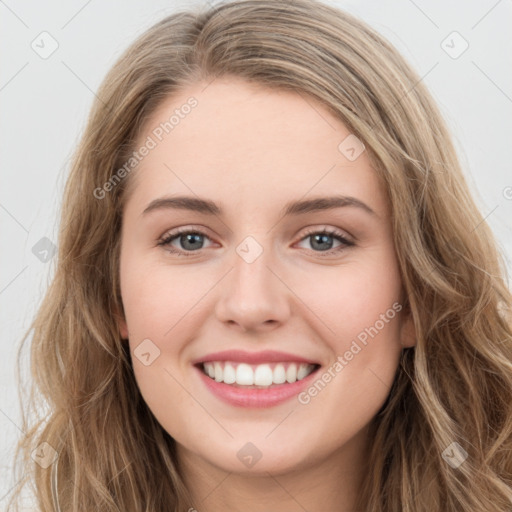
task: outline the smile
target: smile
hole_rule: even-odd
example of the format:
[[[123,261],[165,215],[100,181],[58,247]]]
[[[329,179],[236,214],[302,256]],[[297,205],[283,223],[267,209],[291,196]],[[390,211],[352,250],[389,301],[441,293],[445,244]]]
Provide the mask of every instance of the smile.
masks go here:
[[[194,367],[201,382],[209,393],[223,402],[231,406],[249,408],[270,408],[293,399],[310,384],[321,367],[320,362],[305,355],[292,354],[280,351],[268,350],[253,352],[231,349],[204,355],[192,361]]]
[[[242,387],[250,389],[264,389],[275,385],[290,384],[300,381],[312,373],[319,365],[314,364],[290,362],[276,362],[260,364],[252,364],[230,361],[209,361],[201,364],[200,367],[205,374],[217,382],[227,384],[236,387]]]

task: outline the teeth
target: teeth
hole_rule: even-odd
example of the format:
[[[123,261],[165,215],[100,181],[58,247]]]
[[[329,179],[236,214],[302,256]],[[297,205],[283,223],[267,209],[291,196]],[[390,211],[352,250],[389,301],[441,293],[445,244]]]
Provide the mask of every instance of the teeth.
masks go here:
[[[214,365],[214,377],[217,382],[222,382],[223,380],[223,369],[220,363],[216,362]]]
[[[226,384],[235,384],[241,386],[253,386],[268,387],[274,384],[292,383],[305,378],[315,369],[315,365],[303,363],[285,363],[269,364],[251,365],[243,363],[227,362],[219,362],[208,362],[203,364],[203,370],[206,375],[218,382],[222,382]]]
[[[223,378],[223,382],[227,384],[232,384],[236,382],[236,373],[235,369],[232,365],[228,364],[226,364],[224,368]]]
[[[254,384],[261,386],[270,386],[273,381],[273,372],[269,365],[258,365],[254,373]]]
[[[297,372],[297,380],[301,380],[307,376],[310,373],[306,365],[301,364]]]
[[[242,385],[254,385],[254,374],[252,369],[249,365],[245,364],[239,364],[236,369],[236,383]]]
[[[281,364],[279,364],[274,368],[272,380],[275,384],[281,384],[285,382],[286,382],[286,372],[284,366]]]
[[[292,383],[296,381],[297,379],[297,365],[291,364],[293,365],[288,366],[288,367],[286,371],[286,380],[288,383]]]

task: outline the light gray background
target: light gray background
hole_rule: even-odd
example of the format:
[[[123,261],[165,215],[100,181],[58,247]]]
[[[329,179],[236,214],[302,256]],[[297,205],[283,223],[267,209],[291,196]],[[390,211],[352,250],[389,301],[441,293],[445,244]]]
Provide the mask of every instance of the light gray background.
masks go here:
[[[2,181],[0,192],[0,216],[2,251],[0,274],[1,353],[0,368],[0,511],[4,508],[13,485],[11,462],[15,440],[21,435],[14,365],[18,345],[36,310],[53,272],[54,259],[44,264],[31,250],[43,236],[56,243],[57,214],[72,152],[82,132],[95,92],[107,71],[125,47],[149,26],[177,9],[196,4],[191,1],[156,0],[113,2],[95,0],[67,2],[63,0],[17,2],[0,0],[0,38],[4,57],[0,69],[0,146]],[[512,37],[512,1],[381,0],[339,1],[329,2],[361,17],[391,41],[416,69],[435,97],[453,134],[461,160],[482,212],[496,234],[510,266],[512,251],[512,174],[509,167],[512,157]],[[37,45],[42,31],[47,31],[58,43],[58,49],[47,59],[41,58],[31,47],[33,40]],[[470,45],[458,58],[451,58],[463,48],[460,36],[448,36],[457,31]],[[452,57],[442,48],[451,47]]]

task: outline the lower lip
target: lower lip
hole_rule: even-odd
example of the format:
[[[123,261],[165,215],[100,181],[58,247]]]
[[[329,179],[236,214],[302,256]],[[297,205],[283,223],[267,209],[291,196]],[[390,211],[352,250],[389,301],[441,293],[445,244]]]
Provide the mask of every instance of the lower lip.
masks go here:
[[[266,388],[248,388],[236,387],[231,385],[216,381],[208,376],[199,368],[195,367],[206,386],[213,394],[225,402],[237,407],[268,408],[277,405],[297,396],[304,388],[308,386],[318,372],[318,368],[302,380],[291,383],[285,383]]]

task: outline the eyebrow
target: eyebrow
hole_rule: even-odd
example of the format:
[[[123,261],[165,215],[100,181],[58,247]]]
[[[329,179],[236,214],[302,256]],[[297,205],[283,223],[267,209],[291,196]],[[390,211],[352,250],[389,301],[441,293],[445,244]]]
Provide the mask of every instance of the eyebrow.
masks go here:
[[[336,208],[349,207],[354,207],[359,208],[369,214],[377,216],[374,210],[357,198],[349,196],[331,196],[329,197],[319,197],[306,200],[292,201],[286,204],[282,210],[282,216],[299,215],[319,211],[331,210]],[[223,210],[214,201],[188,196],[176,196],[172,197],[161,197],[150,202],[143,212],[144,215],[157,210],[166,209],[178,209],[191,211],[208,215],[212,215],[219,216],[223,215]]]

